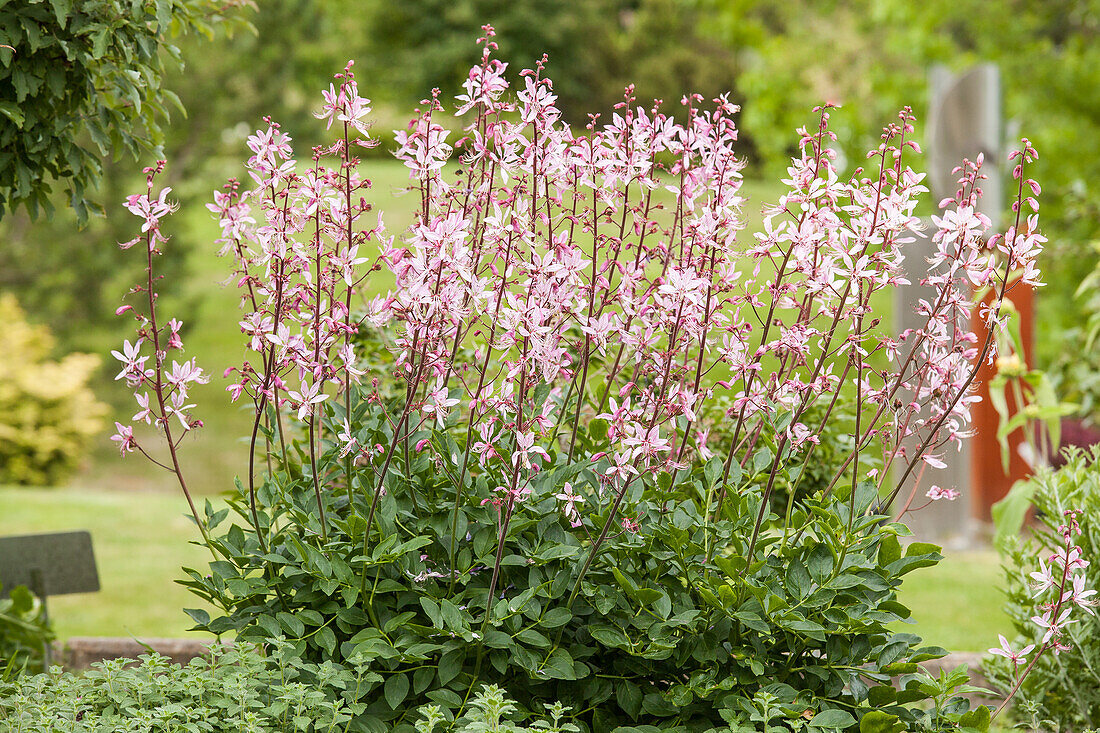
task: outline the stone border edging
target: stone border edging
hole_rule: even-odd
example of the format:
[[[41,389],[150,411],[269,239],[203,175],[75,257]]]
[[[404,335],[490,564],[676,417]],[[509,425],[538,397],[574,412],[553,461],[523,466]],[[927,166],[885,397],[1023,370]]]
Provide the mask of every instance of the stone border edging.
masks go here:
[[[54,647],[57,660],[67,669],[76,671],[88,669],[93,663],[107,659],[122,658],[135,658],[148,652],[148,647],[182,665],[206,653],[208,647],[213,641],[182,638],[150,638],[140,641],[124,637],[72,637],[65,641],[55,643]],[[987,685],[978,665],[984,655],[979,652],[954,652],[941,659],[923,663],[924,668],[935,677],[943,669],[952,669],[961,664],[966,664],[971,675],[970,684],[981,687]],[[981,696],[967,695],[973,701],[985,701]]]

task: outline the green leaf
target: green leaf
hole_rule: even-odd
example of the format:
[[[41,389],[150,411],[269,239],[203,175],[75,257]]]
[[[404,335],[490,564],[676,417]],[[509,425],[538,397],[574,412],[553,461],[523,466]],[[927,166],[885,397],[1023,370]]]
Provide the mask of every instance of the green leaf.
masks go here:
[[[9,118],[18,128],[22,129],[25,119],[24,115],[19,106],[13,103],[5,101],[0,101],[0,113]]]
[[[872,710],[864,715],[860,721],[859,733],[901,733],[906,730],[905,724],[901,721],[897,715],[893,715],[879,710]]]
[[[464,622],[463,613],[455,604],[445,598],[440,601],[441,616],[448,629],[455,631],[461,631],[467,626]]]
[[[295,638],[299,638],[305,634],[305,626],[303,622],[289,613],[285,612],[277,612],[276,617],[284,629],[286,629],[288,635]]]
[[[1018,535],[1022,528],[1033,499],[1038,487],[1038,483],[1027,480],[1016,481],[1006,496],[992,507],[991,512],[996,529],[993,543],[998,547],[1004,547],[1008,538]]]
[[[604,441],[607,437],[609,430],[609,424],[607,420],[599,418],[593,418],[588,423],[588,433],[591,438],[598,442]]]
[[[317,644],[331,656],[334,652],[336,645],[336,638],[334,633],[331,628],[326,626],[319,629],[316,633],[316,638]]]
[[[882,707],[894,701],[897,696],[897,691],[892,685],[878,685],[869,689],[867,700],[870,706],[875,708]]]
[[[186,608],[182,610],[199,626],[205,626],[209,623],[210,619],[209,613],[203,609],[188,609]]]
[[[630,649],[630,644],[629,639],[621,629],[605,624],[591,626],[588,630],[591,636],[597,641],[606,646],[619,648],[620,647]]]
[[[410,685],[408,678],[404,673],[396,673],[391,675],[386,681],[384,687],[384,695],[387,703],[392,710],[397,710],[406,697],[409,691]]]
[[[809,721],[808,725],[812,727],[831,729],[843,729],[854,725],[856,721],[854,717],[846,711],[837,709],[830,709],[818,713]]]
[[[962,715],[959,720],[960,727],[969,727],[984,732],[989,730],[991,719],[991,711],[987,706],[983,705]]]
[[[512,646],[513,641],[511,636],[503,632],[496,629],[488,629],[485,635],[484,642],[485,646],[489,648],[506,649]]]
[[[433,600],[426,596],[421,596],[419,600],[421,606],[431,621],[434,627],[438,629],[444,629],[443,617],[440,610],[440,606]]]
[[[565,649],[559,648],[554,651],[543,665],[540,670],[545,676],[554,679],[572,680],[576,679],[576,675],[571,655]]]
[[[267,614],[256,617],[256,623],[267,632],[269,636],[273,638],[283,635],[283,629],[275,618]]]
[[[540,625],[544,628],[550,629],[559,627],[569,622],[572,617],[571,611],[565,607],[559,606],[547,610],[540,621]]]
[[[834,564],[834,559],[831,551],[826,545],[822,544],[815,545],[806,561],[807,569],[811,577],[821,585],[833,570]]]
[[[615,693],[617,701],[622,709],[628,713],[632,718],[636,720],[641,710],[642,698],[643,697],[639,686],[630,680],[622,680],[617,684]]]
[[[878,560],[880,568],[888,566],[895,561],[901,558],[901,545],[896,535],[889,533],[885,533],[880,543]]]
[[[415,671],[413,678],[412,687],[414,695],[420,695],[430,684],[435,674],[435,669],[430,667],[424,667]]]
[[[441,658],[438,667],[439,683],[442,687],[456,677],[461,670],[463,660],[465,655],[462,649],[453,649],[444,654]]]
[[[752,460],[753,472],[755,474],[761,473],[772,464],[774,457],[771,451],[766,448],[762,448],[755,453]]]

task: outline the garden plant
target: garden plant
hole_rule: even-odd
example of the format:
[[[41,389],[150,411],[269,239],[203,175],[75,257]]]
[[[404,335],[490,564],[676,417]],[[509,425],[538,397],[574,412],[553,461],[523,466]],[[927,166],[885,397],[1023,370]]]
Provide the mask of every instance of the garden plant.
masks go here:
[[[1065,455],[1066,463],[1057,470],[1042,468],[1029,480],[1018,483],[996,509],[998,524],[998,545],[1004,560],[1007,606],[1020,652],[1004,649],[995,649],[983,668],[990,682],[1006,692],[1018,685],[1017,717],[1035,730],[1080,731],[1100,726],[1100,650],[1096,642],[1100,629],[1094,609],[1098,604],[1095,590],[1087,588],[1084,571],[1100,546],[1094,523],[1100,508],[1100,474],[1097,470],[1100,446],[1089,450],[1071,449]],[[1088,612],[1062,624],[1065,635],[1059,638],[1047,632],[1047,626],[1074,604]],[[1035,530],[1025,540],[1017,536],[1029,512],[1035,513]],[[1079,525],[1081,531],[1069,538],[1065,530]],[[1039,655],[1045,648],[1053,648],[1057,654]],[[1035,557],[1040,557],[1039,570],[1033,569]],[[1042,602],[1039,612],[1035,608],[1037,599]]]
[[[211,203],[241,296],[245,359],[227,369],[230,396],[254,408],[250,455],[227,510],[200,509],[186,478],[183,441],[203,424],[192,412],[191,390],[210,375],[183,353],[183,324],[158,310],[156,257],[169,239],[161,227],[174,206],[156,181],[165,164],[148,169],[148,188],[125,203],[142,220],[141,235],[123,244],[147,263],[147,276],[118,313],[136,319],[137,336],[115,353],[140,409],[113,437],[124,454],[138,451],[177,476],[212,561],[183,582],[219,612],[189,611],[198,628],[264,647],[288,645],[306,685],[343,699],[348,687],[330,680],[359,668],[349,730],[414,730],[421,706],[433,702],[448,721],[467,713],[483,684],[499,684],[524,712],[561,702],[567,723],[592,732],[631,728],[894,731],[987,730],[990,708],[969,709],[965,669],[930,676],[917,665],[946,653],[890,626],[910,613],[896,598],[902,575],[940,560],[936,546],[907,540],[904,515],[921,503],[955,496],[931,477],[967,435],[977,363],[993,357],[1004,298],[1019,283],[1039,285],[1038,186],[1027,174],[1037,155],[1026,139],[1012,157],[1017,198],[1008,230],[987,237],[988,220],[977,211],[983,160],[962,163],[957,193],[934,219],[937,252],[918,278],[936,294],[917,306],[925,325],[897,336],[875,308],[908,280],[901,270],[924,185],[909,163],[918,152],[911,113],[905,109],[849,179],[835,168],[829,106],[803,131],[778,201],[766,207],[762,232],[745,233],[734,104],[686,95],[674,113],[626,95],[614,110],[577,131],[562,123],[544,58],[522,74],[514,95],[488,26],[480,57],[456,102],[465,132],[451,145],[437,92],[395,138],[419,211],[407,233],[390,233],[359,165],[359,152],[380,144],[350,63],[327,90],[318,116],[334,138],[298,161],[289,135],[272,119],[249,138],[248,179],[230,181]],[[161,431],[167,449],[135,436],[136,422]],[[968,329],[983,292],[993,291],[976,333]],[[1050,638],[1061,644],[1061,613],[1047,619]]]

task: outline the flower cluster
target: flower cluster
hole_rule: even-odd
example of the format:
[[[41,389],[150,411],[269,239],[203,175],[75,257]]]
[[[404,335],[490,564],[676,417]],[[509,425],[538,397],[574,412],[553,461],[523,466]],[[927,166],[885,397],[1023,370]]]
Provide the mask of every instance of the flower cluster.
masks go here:
[[[202,422],[190,416],[189,392],[191,385],[209,382],[209,377],[193,359],[180,362],[173,359],[170,368],[166,365],[171,351],[184,352],[180,333],[184,323],[172,317],[166,324],[158,324],[156,308],[157,294],[154,288],[153,256],[159,254],[158,245],[168,240],[160,231],[161,219],[175,209],[166,198],[171,189],[165,187],[154,199],[152,193],[155,176],[163,170],[164,164],[162,160],[154,167],[146,168],[148,193],[128,197],[125,208],[144,220],[142,231],[144,236],[119,245],[125,249],[144,239],[148,253],[147,277],[145,284],[136,286],[130,292],[135,295],[143,293],[148,309],[140,310],[128,304],[116,309],[116,315],[131,314],[137,322],[137,336],[133,343],[126,339],[121,350],[110,352],[123,365],[114,380],[124,380],[134,391],[134,397],[140,409],[130,420],[153,425],[164,431],[169,442],[174,444],[168,419],[175,417],[182,433],[202,426]],[[116,422],[116,433],[113,437],[123,454],[139,448],[131,426]],[[152,353],[145,353],[151,346]]]
[[[271,119],[247,141],[253,154],[246,163],[254,187],[244,190],[238,181],[230,181],[207,207],[220,219],[222,254],[234,256],[236,284],[242,289],[243,318],[239,324],[251,355],[241,366],[226,370],[226,376],[236,375],[228,389],[235,401],[246,395],[255,405],[249,484],[254,491],[256,441],[263,421],[268,420],[270,405],[278,417],[278,437],[286,456],[282,412],[286,407],[309,427],[312,478],[321,514],[321,476],[317,467],[318,445],[317,414],[333,393],[361,380],[351,342],[359,327],[351,313],[353,292],[364,276],[356,270],[369,259],[360,255],[360,247],[385,231],[380,216],[375,229],[357,230],[358,219],[371,208],[361,195],[371,184],[357,175],[353,145],[370,148],[378,143],[368,136],[370,100],[361,96],[350,63],[323,95],[325,104],[316,116],[330,127],[337,122],[343,133],[331,147],[313,149],[311,165],[302,171],[293,156],[292,139]],[[345,419],[342,456],[349,459],[352,452],[370,453],[358,445]]]

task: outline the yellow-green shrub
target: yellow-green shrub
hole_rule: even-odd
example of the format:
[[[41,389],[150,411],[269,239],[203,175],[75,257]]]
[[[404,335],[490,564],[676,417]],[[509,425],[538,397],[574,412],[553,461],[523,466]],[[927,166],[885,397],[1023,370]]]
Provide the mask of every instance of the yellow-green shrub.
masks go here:
[[[96,400],[87,382],[98,365],[99,358],[90,354],[71,353],[58,361],[48,360],[55,341],[46,327],[29,323],[13,295],[0,293],[0,482],[33,485],[56,484],[72,471],[92,436],[100,430],[107,407]]]

